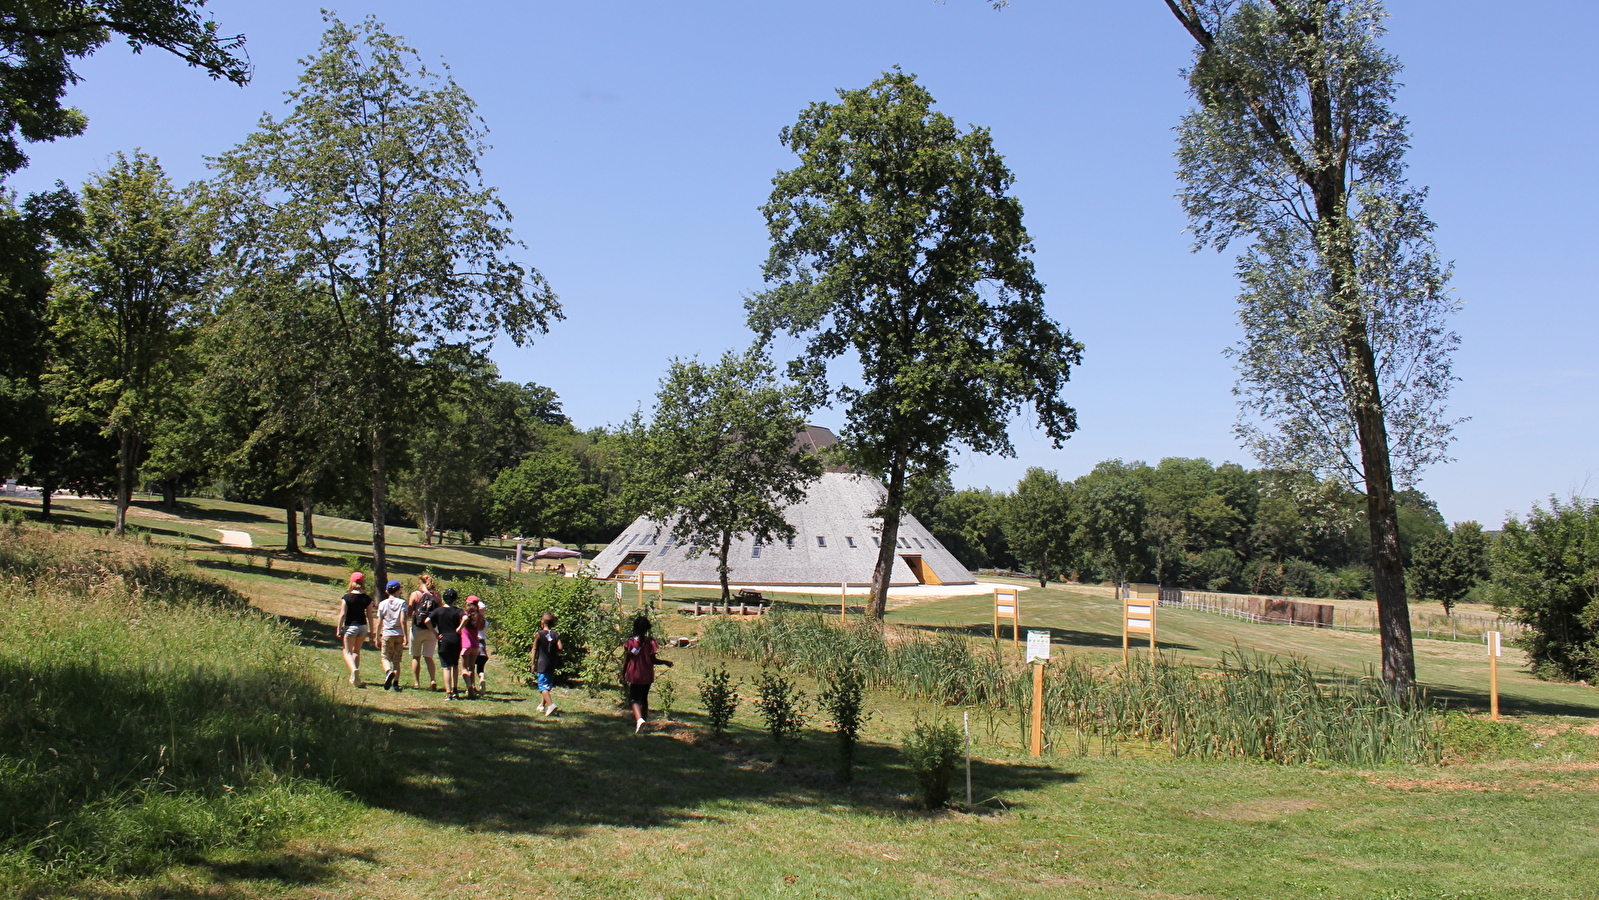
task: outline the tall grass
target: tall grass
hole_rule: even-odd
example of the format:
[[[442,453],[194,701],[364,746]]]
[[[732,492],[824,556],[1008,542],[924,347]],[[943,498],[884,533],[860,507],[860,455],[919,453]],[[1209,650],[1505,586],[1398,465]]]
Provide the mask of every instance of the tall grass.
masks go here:
[[[1082,753],[1096,737],[1105,749],[1130,740],[1159,744],[1178,756],[1249,758],[1286,764],[1376,765],[1399,762],[1435,762],[1441,757],[1437,715],[1423,697],[1394,698],[1376,678],[1318,672],[1299,660],[1228,654],[1218,667],[1201,667],[1163,657],[1127,666],[1096,667],[1077,656],[1051,662],[1046,684],[1045,719],[1048,737],[1058,753],[1072,740]],[[955,632],[889,631],[866,621],[838,627],[819,614],[778,610],[751,623],[715,619],[707,626],[704,643],[706,650],[764,665],[793,667],[817,678],[847,668],[862,673],[867,686],[938,703],[975,706],[993,713],[1011,710],[1024,736],[1032,701],[1032,680],[1023,665],[988,642],[973,641]]]
[[[358,788],[379,775],[381,737],[352,710],[334,702],[296,647],[289,627],[249,609],[239,595],[141,543],[24,528],[0,528],[0,576],[9,582],[12,601],[0,619],[0,791],[0,884],[149,872],[214,849],[261,846],[341,814],[340,787]]]

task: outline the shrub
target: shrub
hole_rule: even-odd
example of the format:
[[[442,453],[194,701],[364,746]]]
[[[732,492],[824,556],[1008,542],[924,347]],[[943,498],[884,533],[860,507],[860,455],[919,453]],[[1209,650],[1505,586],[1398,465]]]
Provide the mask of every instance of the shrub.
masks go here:
[[[829,716],[829,722],[835,730],[839,744],[838,774],[842,781],[848,782],[852,780],[852,765],[859,732],[869,716],[864,710],[862,678],[854,669],[844,669],[828,675],[828,686],[819,697],[820,703]]]
[[[723,734],[733,718],[740,700],[736,687],[726,669],[722,667],[715,667],[702,678],[699,689],[702,703],[714,734],[719,736]]]
[[[660,711],[660,718],[670,720],[675,708],[676,691],[675,682],[670,676],[664,676],[656,679],[654,686],[656,700]]]
[[[580,576],[573,578],[552,578],[496,584],[473,580],[452,584],[462,595],[477,594],[487,603],[492,625],[491,647],[506,659],[527,662],[544,612],[552,612],[557,616],[556,629],[562,636],[563,651],[557,676],[568,677],[580,675],[591,644],[591,622],[600,612],[599,592],[592,578]]]
[[[781,752],[785,745],[799,737],[806,722],[804,693],[796,689],[793,683],[780,674],[764,670],[757,684],[759,696],[755,703],[762,715],[769,733]]]
[[[1551,497],[1549,509],[1533,508],[1525,522],[1508,519],[1493,552],[1493,594],[1496,605],[1513,610],[1517,619],[1530,627],[1517,642],[1528,654],[1534,673],[1542,678],[1599,679],[1599,501],[1574,499],[1565,504]]]
[[[951,780],[960,762],[962,742],[962,732],[948,721],[930,722],[917,721],[905,738],[903,750],[918,783],[925,806],[929,809],[942,809],[949,801]]]

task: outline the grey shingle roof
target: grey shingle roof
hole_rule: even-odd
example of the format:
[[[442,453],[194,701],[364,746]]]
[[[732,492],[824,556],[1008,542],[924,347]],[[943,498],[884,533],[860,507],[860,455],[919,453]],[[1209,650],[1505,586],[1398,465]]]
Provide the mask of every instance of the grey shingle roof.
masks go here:
[[[785,510],[785,518],[797,531],[791,547],[783,542],[756,548],[751,540],[735,541],[729,554],[730,580],[749,585],[869,585],[877,554],[880,520],[870,514],[880,506],[885,491],[880,481],[867,475],[828,471],[814,484],[805,499]],[[667,582],[718,584],[715,559],[710,553],[689,560],[682,546],[671,542],[669,530],[661,523],[642,516],[593,560],[600,577],[610,577],[630,554],[645,554],[637,569],[664,572]],[[900,546],[890,581],[896,586],[920,583],[904,557],[918,557],[943,584],[970,584],[974,577],[908,512],[900,522]]]

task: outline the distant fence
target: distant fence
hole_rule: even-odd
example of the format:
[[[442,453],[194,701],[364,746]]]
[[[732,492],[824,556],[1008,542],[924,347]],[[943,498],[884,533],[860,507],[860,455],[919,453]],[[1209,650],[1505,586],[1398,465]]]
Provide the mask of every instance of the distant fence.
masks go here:
[[[1348,631],[1375,632],[1379,630],[1376,609],[1263,596],[1228,594],[1161,587],[1158,592],[1160,606],[1190,609],[1258,623],[1330,628]],[[1448,615],[1412,610],[1410,616],[1413,636],[1420,638],[1451,640],[1482,641],[1488,631],[1499,631],[1512,640],[1525,630],[1525,625],[1499,617],[1467,613]]]

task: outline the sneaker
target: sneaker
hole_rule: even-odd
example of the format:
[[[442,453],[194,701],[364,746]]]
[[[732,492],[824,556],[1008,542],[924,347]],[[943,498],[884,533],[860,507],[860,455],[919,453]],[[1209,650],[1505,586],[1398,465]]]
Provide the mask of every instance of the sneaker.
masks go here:
[[[547,715],[547,707],[542,703],[540,703],[537,708],[540,713]]]
[[[640,718],[636,722],[635,733],[637,734],[642,733],[643,726],[646,724],[644,719]]]
[[[557,711],[556,705],[552,703],[545,709],[545,716],[553,716]]]

